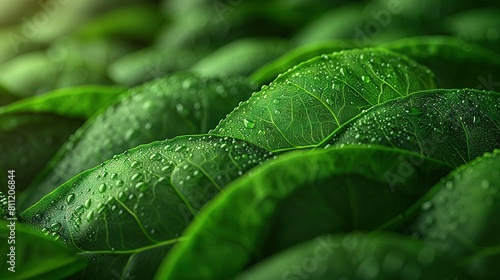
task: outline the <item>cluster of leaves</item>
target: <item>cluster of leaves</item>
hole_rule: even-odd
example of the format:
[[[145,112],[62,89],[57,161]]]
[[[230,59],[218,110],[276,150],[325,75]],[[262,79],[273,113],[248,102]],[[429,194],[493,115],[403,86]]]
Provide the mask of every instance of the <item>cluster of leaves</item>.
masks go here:
[[[83,11],[63,30],[72,34],[52,43],[52,37],[66,17],[57,13],[49,19],[48,30],[29,37],[30,42],[14,41],[21,55],[11,58],[3,54],[0,93],[0,169],[15,170],[17,219],[16,274],[7,270],[8,262],[0,264],[2,279],[58,278],[91,279],[408,279],[493,279],[499,274],[500,250],[499,224],[500,204],[500,97],[492,80],[499,69],[500,57],[495,48],[500,40],[497,9],[471,10],[466,1],[358,1],[347,5],[340,1],[258,1],[153,1],[140,5],[131,0],[118,10],[116,0],[102,6],[95,1],[58,7],[68,12]],[[0,216],[10,218],[8,198],[0,192]],[[7,220],[0,220],[0,239],[5,242],[10,234]],[[11,248],[3,241],[0,250],[4,257]],[[12,35],[27,27],[20,25],[7,31]],[[448,23],[440,24],[440,16],[448,16]],[[7,180],[0,181],[0,188],[7,190]],[[378,23],[377,35],[368,27]],[[84,14],[101,15],[88,21]],[[85,21],[81,29],[70,29]]]

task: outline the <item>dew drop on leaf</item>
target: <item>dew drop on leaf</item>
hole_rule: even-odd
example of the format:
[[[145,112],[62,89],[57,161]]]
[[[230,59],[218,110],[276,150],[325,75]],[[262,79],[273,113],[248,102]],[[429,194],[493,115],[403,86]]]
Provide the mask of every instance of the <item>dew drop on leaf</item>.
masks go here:
[[[94,211],[92,209],[87,215],[86,217],[87,221],[91,221],[93,219],[94,215]]]
[[[88,208],[86,209],[90,208],[92,201],[91,199],[87,199],[84,204],[85,208]]]
[[[52,236],[55,240],[58,240],[60,238],[60,234],[56,232],[54,232],[53,231]]]
[[[243,123],[245,127],[245,128],[252,129],[255,127],[255,122],[252,121],[247,119],[243,119]]]
[[[135,174],[131,177],[132,181],[138,181],[142,179],[142,175],[141,173],[137,173]]]
[[[69,204],[73,203],[75,199],[75,194],[71,193],[73,194],[69,194],[66,198],[66,202]]]
[[[149,189],[149,185],[143,182],[138,182],[140,183],[137,183],[135,187],[139,190],[142,191],[147,191]]]
[[[105,192],[107,188],[106,184],[102,183],[104,184],[101,184],[98,188],[98,189],[100,193],[104,193]]]
[[[118,199],[123,202],[126,200],[126,196],[124,192],[120,191],[118,194]]]
[[[59,223],[54,223],[50,225],[50,229],[53,231],[57,231],[61,228],[61,224]]]
[[[80,205],[76,207],[74,211],[74,213],[78,216],[82,214],[84,210],[84,206]]]

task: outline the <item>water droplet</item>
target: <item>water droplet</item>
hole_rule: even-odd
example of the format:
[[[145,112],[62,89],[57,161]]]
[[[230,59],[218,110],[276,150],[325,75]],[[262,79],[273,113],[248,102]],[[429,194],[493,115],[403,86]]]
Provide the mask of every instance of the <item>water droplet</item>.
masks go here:
[[[59,223],[54,223],[50,225],[50,229],[53,231],[57,231],[61,228],[61,224]]]
[[[74,211],[74,212],[77,216],[82,214],[84,210],[84,206],[82,205],[80,205],[76,207]]]
[[[137,181],[141,180],[143,176],[142,175],[141,173],[137,173],[135,174],[131,177],[132,182],[133,181]]]
[[[361,77],[362,79],[365,83],[369,83],[370,81],[370,80],[369,76],[363,76]]]
[[[104,193],[105,192],[107,187],[106,188],[106,184],[102,183],[104,184],[102,184],[98,187],[98,191],[101,193]]]
[[[150,160],[159,160],[161,157],[159,154],[155,153],[150,156]]]
[[[84,204],[85,208],[88,208],[86,209],[90,208],[91,204],[92,204],[92,200],[91,199],[87,199]]]
[[[124,182],[121,180],[117,180],[115,184],[115,186],[120,187],[124,185]]]
[[[255,122],[252,121],[247,119],[243,119],[243,123],[245,127],[245,128],[252,129],[255,127]]]
[[[345,69],[341,68],[340,69],[341,74],[345,76],[344,70]]]
[[[53,231],[52,236],[55,240],[58,240],[60,238],[60,234],[56,232],[54,232]]]
[[[71,193],[73,194],[69,194],[66,198],[67,205],[68,204],[70,204],[74,202],[75,198],[75,194]]]
[[[86,217],[87,221],[91,221],[94,217],[94,211],[92,210],[90,211],[89,212]]]
[[[139,166],[140,164],[140,162],[138,161],[133,161],[130,166],[132,167],[130,168],[135,168]]]
[[[105,210],[105,205],[103,203],[99,203],[97,206],[97,213],[100,214]]]
[[[147,191],[149,188],[149,184],[147,184],[143,182],[138,182],[140,183],[137,183],[135,187],[139,190],[142,191]]]
[[[124,192],[119,192],[118,195],[118,199],[123,202],[126,200],[126,196]]]

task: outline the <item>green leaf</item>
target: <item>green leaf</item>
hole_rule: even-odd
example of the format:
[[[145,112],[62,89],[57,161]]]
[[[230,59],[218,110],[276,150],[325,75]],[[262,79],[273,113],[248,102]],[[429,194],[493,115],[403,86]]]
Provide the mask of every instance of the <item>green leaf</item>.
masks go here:
[[[270,157],[268,152],[240,140],[204,135],[198,136],[185,136],[140,146],[115,157],[95,168],[80,174],[58,188],[21,214],[22,219],[38,229],[56,236],[63,242],[88,258],[90,263],[87,269],[77,278],[92,279],[110,279],[115,274],[131,277],[151,278],[157,267],[168,250],[181,239],[180,235],[196,213],[205,203],[222,190],[224,186],[254,166]]]
[[[278,77],[275,81],[268,86],[264,86],[260,92],[254,93],[250,99],[239,106],[211,132],[215,134],[239,138],[273,151],[319,146],[337,128],[366,109],[382,102],[406,95],[419,90],[434,88],[433,74],[426,68],[402,56],[383,49],[364,49],[344,51],[314,58],[302,63]]]
[[[457,38],[440,36],[426,36],[398,40],[380,45],[381,46],[406,55],[418,62],[429,67],[436,75],[437,83],[440,87],[449,88],[466,88],[464,87],[493,90],[497,87],[496,78],[492,76],[500,71],[500,55],[477,45],[471,44]]]
[[[125,89],[119,87],[97,86],[79,86],[77,87],[60,89],[37,96],[26,98],[0,108],[0,115],[16,113],[47,113],[56,114],[62,116],[78,118],[88,118],[95,113],[98,109],[107,105],[121,94]]]
[[[235,276],[239,271],[248,265],[271,254],[295,244],[325,233],[346,231],[375,229],[389,219],[398,215],[415,201],[443,176],[450,171],[449,167],[433,160],[424,158],[419,155],[396,149],[359,147],[354,146],[308,152],[292,152],[269,162],[229,185],[227,191],[210,202],[187,229],[184,234],[188,239],[180,243],[165,260],[156,276],[157,279],[228,279]],[[399,173],[408,161],[421,163],[412,165],[412,171],[406,173],[404,181],[390,184],[390,175]]]
[[[194,134],[207,132],[212,127],[242,100],[246,99],[253,90],[253,86],[244,78],[206,79],[188,74],[179,74],[155,80],[132,89],[114,104],[98,115],[88,120],[71,138],[58,153],[30,187],[30,191],[21,197],[20,209],[25,209],[64,182],[86,169],[91,168],[110,158],[114,155],[141,144],[187,134]]]
[[[346,49],[350,49],[353,48],[353,44],[347,40],[328,40],[330,41],[314,43],[301,46],[286,53],[280,57],[266,64],[259,68],[250,75],[250,78],[255,81],[260,85],[267,84],[277,78],[280,73],[283,73],[290,69],[294,66],[302,62],[323,54],[328,54]]]
[[[399,148],[419,153],[427,157],[431,157],[446,163],[452,167],[456,167],[500,146],[500,94],[496,92],[489,92],[469,89],[459,90],[450,90],[439,89],[420,92],[379,105],[374,107],[350,122],[336,132],[330,143],[336,145],[354,144],[369,145],[381,145]],[[394,180],[401,180],[399,176]]]
[[[77,255],[61,244],[49,237],[42,235],[26,226],[15,221],[4,221],[0,220],[0,252],[3,260],[0,265],[0,279],[7,279],[15,280],[28,279],[65,279],[84,268],[86,264],[85,259]],[[14,273],[9,269],[12,265],[8,262],[15,259]],[[7,254],[15,255],[14,259]],[[14,247],[13,254],[11,248]]]
[[[17,175],[16,182],[16,189],[18,193],[26,189],[35,176],[47,163],[50,159],[75,130],[83,124],[82,120],[51,115],[45,114],[0,114],[0,167],[1,173],[11,169],[16,170]],[[7,180],[0,180],[0,189],[7,189]]]
[[[216,50],[212,53],[204,57],[191,67],[191,70],[204,76],[248,75],[264,64],[281,55],[287,50],[287,45],[281,40],[274,38],[244,38],[232,42]]]
[[[242,280],[258,279],[262,280],[293,279],[329,280],[336,279],[382,280],[393,279],[470,279],[467,275],[459,270],[444,254],[418,240],[388,232],[376,233],[363,233],[355,232],[351,234],[318,236],[314,239],[292,247],[281,252],[248,269],[239,275],[237,279]]]
[[[500,238],[498,234],[500,227],[500,221],[498,217],[500,213],[500,150],[496,150],[493,154],[486,154],[470,163],[459,168],[453,172],[433,188],[433,196],[427,201],[422,204],[422,212],[412,227],[417,235],[423,238],[425,242],[440,249],[450,256],[462,258],[461,264],[467,266],[472,276],[476,279],[495,279],[499,272],[498,265],[500,261]]]

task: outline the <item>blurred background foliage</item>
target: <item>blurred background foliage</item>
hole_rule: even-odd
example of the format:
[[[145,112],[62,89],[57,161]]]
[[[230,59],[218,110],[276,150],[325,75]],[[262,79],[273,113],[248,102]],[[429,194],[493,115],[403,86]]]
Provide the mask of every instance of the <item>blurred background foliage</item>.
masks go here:
[[[249,74],[258,67],[292,49],[302,45],[331,40],[344,40],[346,47],[364,47],[408,37],[427,35],[453,36],[470,43],[476,43],[497,53],[500,37],[500,8],[498,2],[483,0],[470,1],[432,0],[380,0],[356,1],[338,0],[334,1],[318,0],[146,0],[75,1],[65,0],[1,0],[0,5],[0,89],[3,104],[17,98],[40,94],[57,88],[88,84],[116,84],[132,86],[175,71],[191,70],[204,74]]]

